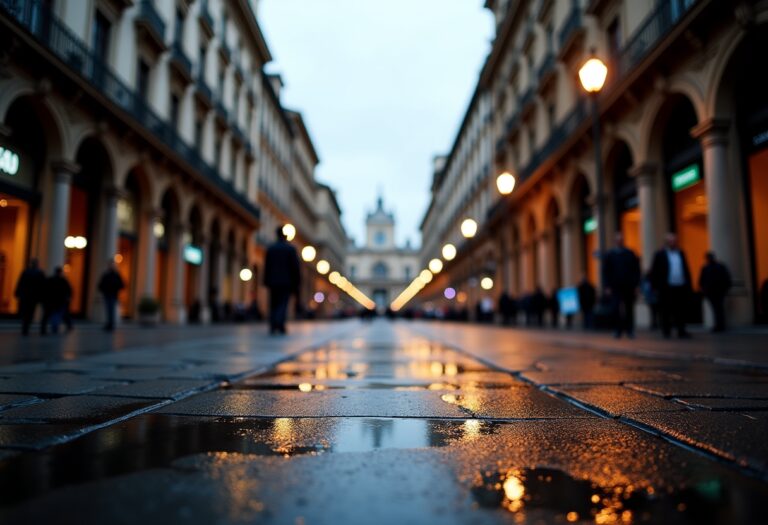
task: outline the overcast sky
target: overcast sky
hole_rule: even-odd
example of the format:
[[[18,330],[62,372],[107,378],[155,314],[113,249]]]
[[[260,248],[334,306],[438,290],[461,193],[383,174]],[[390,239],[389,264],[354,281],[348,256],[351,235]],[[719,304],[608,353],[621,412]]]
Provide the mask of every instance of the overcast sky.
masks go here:
[[[382,190],[386,206],[396,212],[398,241],[420,242],[418,227],[428,204],[432,156],[450,150],[490,44],[493,26],[490,12],[482,8],[484,0],[261,0],[259,20],[275,60],[266,70],[282,74],[286,85],[282,97],[284,106],[302,111],[321,159],[316,178],[336,188],[347,232],[360,244],[364,239],[364,214],[374,207],[377,193]]]

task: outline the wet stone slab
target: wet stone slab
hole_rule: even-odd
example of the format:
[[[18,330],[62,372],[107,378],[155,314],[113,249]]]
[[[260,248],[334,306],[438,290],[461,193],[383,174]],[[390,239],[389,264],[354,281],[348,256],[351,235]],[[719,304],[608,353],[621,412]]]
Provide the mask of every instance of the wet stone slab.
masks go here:
[[[397,429],[398,420],[371,420],[356,428],[363,420],[217,420],[154,417],[105,429],[48,452],[16,456],[0,463],[0,520],[4,523],[224,523],[333,523],[565,523],[571,521],[607,523],[731,524],[766,523],[768,510],[762,503],[768,492],[766,483],[741,476],[734,470],[619,423],[598,419],[488,423],[473,421],[426,422],[421,429],[422,441],[405,440],[398,445],[393,435],[419,433],[414,429]],[[358,449],[333,448],[348,438],[342,436],[357,436]],[[627,454],[627,450],[643,450],[643,454]]]
[[[527,385],[522,385],[503,389],[469,391],[443,394],[441,398],[445,402],[459,407],[471,417],[497,419],[528,419],[551,418],[573,418],[592,417],[589,413],[553,396]]]
[[[8,409],[16,406],[23,405],[39,401],[38,397],[27,395],[0,394],[0,411]]]
[[[664,397],[708,397],[754,399],[768,400],[768,383],[757,382],[751,383],[728,383],[707,381],[705,382],[664,382],[658,383],[654,382],[641,384],[629,384],[630,388]]]
[[[616,417],[628,413],[656,411],[677,411],[687,409],[684,405],[622,386],[614,385],[597,385],[595,386],[581,386],[555,387],[553,390],[612,417]]]
[[[583,368],[575,364],[568,367],[543,371],[522,371],[521,376],[537,384],[546,385],[600,384],[615,384],[672,381],[680,379],[673,374],[660,371],[652,371],[599,367],[587,367]]]
[[[8,379],[0,380],[0,393],[19,393],[50,395],[72,395],[88,393],[109,386],[114,386],[115,382],[91,379],[79,374],[57,373],[55,374],[39,374],[18,376]]]
[[[309,392],[291,391],[218,391],[201,394],[172,404],[159,410],[159,413],[182,415],[246,417],[413,417],[458,418],[467,416],[459,407],[442,402],[438,392],[420,391],[358,390],[354,391],[313,391]]]
[[[88,372],[88,376],[95,379],[114,381],[136,381],[157,379],[166,374],[178,371],[180,368],[168,367],[116,367],[118,368],[104,369]]]
[[[746,399],[722,398],[675,398],[675,401],[679,402],[687,406],[698,409],[704,409],[716,411],[768,411],[768,400]]]
[[[147,381],[139,381],[131,384],[109,387],[96,392],[95,395],[115,396],[135,398],[149,398],[178,399],[209,387],[217,383],[210,380],[186,380],[158,379]]]
[[[80,434],[82,430],[79,425],[65,424],[36,424],[7,422],[0,419],[0,448],[29,449],[38,450],[58,444]]]
[[[96,424],[126,416],[133,412],[158,404],[162,400],[139,400],[121,397],[109,397],[86,395],[80,396],[68,396],[10,409],[0,413],[0,422],[8,420],[35,420],[66,423]]]

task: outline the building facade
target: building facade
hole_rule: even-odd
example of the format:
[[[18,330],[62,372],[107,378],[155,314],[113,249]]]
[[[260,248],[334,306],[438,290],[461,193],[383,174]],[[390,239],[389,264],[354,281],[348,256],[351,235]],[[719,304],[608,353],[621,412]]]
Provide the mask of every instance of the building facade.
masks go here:
[[[459,245],[459,255],[419,297],[438,300],[444,286],[454,285],[472,299],[484,294],[475,285],[484,274],[495,278],[494,296],[505,290],[517,297],[540,286],[547,292],[576,284],[584,275],[599,286],[597,247],[601,229],[609,240],[617,230],[623,232],[628,245],[640,255],[646,271],[667,230],[677,232],[696,282],[707,250],[712,250],[729,268],[735,281],[727,303],[732,322],[743,325],[766,318],[759,304],[759,291],[768,278],[768,166],[767,74],[749,67],[749,56],[760,56],[768,49],[766,4],[754,1],[662,0],[655,2],[584,0],[486,1],[496,20],[496,36],[455,143],[435,173],[430,206],[423,221],[423,261],[440,255],[440,247],[448,241]],[[597,100],[600,126],[600,159],[596,162],[589,103],[578,81],[578,69],[594,53],[608,65],[608,79]],[[517,176],[514,194],[502,198],[495,190],[495,177],[506,170]],[[467,216],[481,224],[477,237],[464,241],[457,226]],[[707,309],[694,304],[690,316],[707,321]],[[597,192],[597,166],[604,175],[603,195]],[[605,225],[597,221],[597,202],[603,202]]]
[[[375,210],[367,215],[366,224],[366,240],[362,247],[351,246],[347,253],[346,274],[349,280],[376,303],[377,308],[381,313],[388,308],[393,300],[410,284],[419,271],[419,252],[408,244],[404,246],[398,246],[395,237],[396,220],[393,214],[385,210],[383,199],[379,197]]]
[[[0,23],[3,54],[0,99],[0,315],[15,313],[17,307],[13,293],[14,283],[30,259],[39,259],[46,273],[61,265],[75,292],[70,307],[75,315],[96,319],[100,314],[97,280],[109,263],[114,261],[127,285],[119,300],[122,317],[135,317],[141,298],[156,298],[166,322],[207,321],[220,317],[223,304],[248,303],[261,297],[258,285],[263,256],[263,239],[278,221],[308,223],[306,217],[293,217],[294,211],[309,207],[301,199],[314,199],[314,167],[318,160],[300,117],[280,105],[278,83],[262,69],[272,58],[256,19],[254,2],[243,0],[0,0]],[[245,283],[241,278],[241,269],[252,269],[256,277]]]

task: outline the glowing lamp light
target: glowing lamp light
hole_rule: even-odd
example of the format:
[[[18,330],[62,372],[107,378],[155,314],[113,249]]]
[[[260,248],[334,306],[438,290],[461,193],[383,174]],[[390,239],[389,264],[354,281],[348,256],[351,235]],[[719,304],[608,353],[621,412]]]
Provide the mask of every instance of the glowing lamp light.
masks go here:
[[[455,299],[456,295],[456,291],[453,287],[449,287],[444,290],[444,297],[449,300]]]
[[[286,238],[289,242],[293,240],[295,238],[297,231],[294,225],[288,223],[283,226],[282,231]]]
[[[441,272],[443,268],[443,264],[441,260],[436,258],[435,258],[430,261],[428,265],[429,269],[433,274],[437,274]]]
[[[305,246],[302,250],[301,254],[302,258],[305,262],[310,262],[314,261],[315,257],[316,257],[317,253],[316,249],[312,246]]]
[[[324,260],[320,260],[317,264],[316,268],[318,272],[322,275],[328,274],[330,270],[330,264],[328,261]]]
[[[448,243],[448,244],[444,245],[442,249],[442,254],[443,258],[447,261],[451,261],[456,257],[457,253],[456,247],[452,244]]]
[[[488,277],[484,277],[481,281],[480,284],[481,288],[485,290],[491,290],[493,287],[494,283],[492,278]]]
[[[242,282],[249,282],[253,277],[253,273],[250,269],[246,268],[244,268],[239,272],[239,276]]]
[[[325,301],[325,295],[321,292],[316,292],[313,298],[316,303],[321,304]]]
[[[165,233],[165,227],[162,222],[158,221],[154,223],[153,228],[153,233],[155,237],[159,239],[164,237]]]
[[[497,189],[501,195],[508,195],[512,193],[515,187],[516,181],[515,177],[509,172],[504,172],[499,175],[496,180]]]
[[[608,71],[607,67],[600,59],[593,57],[586,61],[579,71],[579,78],[583,88],[589,93],[596,93],[600,92],[604,85],[606,80]]]
[[[330,273],[328,278],[330,283],[336,285],[339,281],[341,277],[340,273],[338,271],[334,271]]]
[[[432,281],[433,277],[433,275],[431,271],[424,269],[420,274],[420,279],[426,284]]]
[[[461,227],[460,226],[462,235],[466,238],[471,238],[475,236],[478,229],[478,225],[476,221],[470,218],[467,218],[462,222]]]
[[[114,257],[114,261],[116,264],[120,264],[123,262],[124,258],[122,254],[116,254]]]
[[[85,248],[88,243],[86,238],[82,236],[67,236],[64,241],[65,248],[72,249],[81,250]]]

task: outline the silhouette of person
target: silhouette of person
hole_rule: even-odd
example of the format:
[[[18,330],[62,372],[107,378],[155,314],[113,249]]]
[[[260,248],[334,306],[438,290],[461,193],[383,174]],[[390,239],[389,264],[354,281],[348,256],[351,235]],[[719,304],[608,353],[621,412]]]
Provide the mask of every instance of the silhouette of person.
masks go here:
[[[15,290],[15,295],[19,304],[19,312],[22,322],[22,334],[26,336],[29,332],[29,328],[34,317],[37,305],[41,302],[43,291],[46,281],[45,275],[39,268],[37,259],[31,259],[29,263],[28,268],[23,271],[17,283]]]
[[[689,308],[687,301],[691,294],[691,275],[685,254],[679,249],[677,235],[670,232],[665,235],[665,247],[655,253],[650,274],[651,282],[658,295],[661,318],[662,331],[665,338],[670,337],[672,323],[676,327],[679,338],[689,338],[690,334],[686,331],[686,314]]]
[[[286,333],[286,321],[291,294],[297,294],[300,286],[300,265],[297,251],[287,240],[280,226],[276,231],[276,241],[267,249],[264,272],[264,284],[270,291],[270,334]]]
[[[594,328],[594,310],[596,302],[596,289],[589,281],[586,275],[583,275],[581,280],[577,288],[580,309],[582,314],[582,321],[583,329],[588,330]]]
[[[44,316],[41,325],[41,332],[45,335],[49,323],[54,334],[58,333],[59,324],[63,321],[69,330],[71,330],[71,320],[68,313],[69,305],[72,295],[72,289],[70,284],[64,275],[61,267],[56,267],[53,275],[47,279],[43,302],[44,306]]]
[[[721,332],[725,330],[725,299],[732,283],[730,272],[725,265],[716,260],[715,254],[711,251],[706,253],[706,265],[702,268],[699,280],[699,286],[712,308],[715,320],[712,332]]]
[[[615,237],[615,247],[607,252],[603,260],[602,275],[605,291],[609,295],[615,323],[615,337],[620,338],[624,332],[630,338],[634,338],[634,310],[636,294],[641,278],[640,261],[636,254],[624,245],[623,233],[617,233]]]
[[[109,261],[107,269],[102,275],[98,285],[98,289],[103,296],[106,316],[106,322],[104,328],[107,332],[114,330],[117,305],[118,294],[125,286],[124,282],[116,268],[114,262]]]

